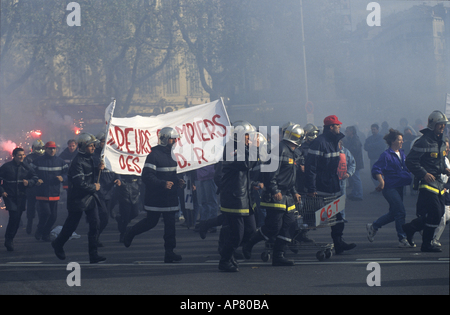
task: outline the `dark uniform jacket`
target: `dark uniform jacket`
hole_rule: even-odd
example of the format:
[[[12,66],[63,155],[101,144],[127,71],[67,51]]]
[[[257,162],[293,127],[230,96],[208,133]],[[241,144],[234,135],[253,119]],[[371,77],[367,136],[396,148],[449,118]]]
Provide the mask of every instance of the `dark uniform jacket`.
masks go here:
[[[57,176],[62,176],[63,180],[67,182],[68,165],[60,158],[56,156],[50,156],[46,154],[34,160],[31,165],[35,171],[38,178],[42,179],[43,183],[36,187],[36,200],[41,200],[56,201],[60,199],[60,192],[61,182],[57,178]]]
[[[72,211],[76,212],[81,211],[85,211],[93,209],[98,198],[96,194],[95,184],[97,181],[98,171],[94,166],[94,162],[92,156],[82,152],[79,152],[72,161],[69,167],[68,174],[68,187],[67,208],[69,212]]]
[[[296,173],[297,171],[296,160],[298,160],[298,155],[288,145],[286,141],[282,141],[278,147],[279,157],[278,167],[276,171],[263,174],[265,190],[262,196],[261,202],[261,206],[271,208],[276,210],[291,211],[295,210],[295,204],[294,195],[298,193],[295,186],[296,182]],[[273,195],[278,193],[282,193],[282,199],[279,201],[274,200]]]
[[[414,144],[406,158],[406,165],[410,172],[414,174],[414,176],[420,180],[419,189],[425,189],[437,194],[443,194],[443,183],[440,175],[445,173],[445,167],[446,145],[441,136],[437,136],[431,129],[424,129],[420,131],[423,134]],[[436,179],[433,183],[427,183],[426,181],[422,180],[426,173],[432,174]]]
[[[318,192],[333,193],[339,193],[340,189],[339,178],[337,172],[340,159],[339,140],[345,137],[342,133],[337,134],[332,133],[329,129],[325,129],[323,134],[319,135],[311,144],[306,159],[305,164],[306,186],[309,193]]]
[[[9,195],[3,198],[5,203],[6,209],[10,211],[25,210],[26,191],[28,187],[32,188],[38,180],[38,178],[30,165],[23,163],[17,164],[14,160],[3,164],[0,168],[0,180],[2,183],[0,186],[0,196],[5,192]],[[28,186],[23,185],[23,179],[28,180]]]
[[[178,211],[178,198],[177,189],[179,181],[179,178],[177,174],[177,162],[171,157],[171,147],[166,147],[158,145],[158,146],[153,147],[151,153],[147,156],[141,177],[145,185],[145,192],[144,209],[148,211]],[[170,189],[166,189],[165,186],[167,181],[173,182],[174,186]]]
[[[228,214],[243,216],[249,216],[253,203],[251,199],[250,189],[251,187],[250,170],[256,165],[257,161],[249,161],[249,152],[247,147],[242,148],[241,145],[236,144],[233,140],[227,143],[223,153],[223,161],[220,162],[221,167],[220,174],[221,174],[219,187],[220,191],[220,195],[221,211]],[[232,146],[233,150],[229,150],[232,152],[228,152],[227,147]],[[219,173],[216,168],[217,175]]]

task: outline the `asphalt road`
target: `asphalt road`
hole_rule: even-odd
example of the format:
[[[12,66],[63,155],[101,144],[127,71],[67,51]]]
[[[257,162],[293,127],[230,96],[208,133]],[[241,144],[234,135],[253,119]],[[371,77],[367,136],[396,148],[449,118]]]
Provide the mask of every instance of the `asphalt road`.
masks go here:
[[[106,245],[98,251],[108,259],[103,264],[89,264],[87,250],[87,225],[83,218],[77,231],[81,238],[68,241],[65,247],[67,258],[64,262],[56,258],[49,243],[36,240],[21,228],[15,240],[15,252],[8,252],[2,245],[0,249],[0,294],[27,295],[112,295],[178,295],[168,307],[179,309],[185,306],[182,302],[199,302],[208,300],[216,303],[214,309],[231,309],[233,300],[238,296],[251,301],[263,299],[273,309],[279,307],[279,302],[268,297],[275,295],[408,295],[449,295],[449,228],[447,227],[441,239],[443,253],[424,253],[420,252],[421,236],[416,234],[417,248],[398,249],[394,223],[380,229],[373,243],[368,243],[365,225],[387,212],[387,203],[382,196],[368,194],[374,187],[366,180],[364,202],[347,202],[346,217],[348,221],[344,233],[345,241],[357,243],[356,248],[341,255],[334,255],[329,259],[319,263],[315,256],[318,246],[302,246],[297,254],[288,251],[287,256],[296,261],[293,267],[272,267],[270,262],[262,262],[260,255],[264,249],[264,243],[255,245],[252,260],[240,260],[239,273],[224,273],[217,270],[219,256],[217,250],[218,233],[208,235],[203,241],[197,233],[177,225],[177,252],[183,256],[181,263],[163,264],[163,226],[162,221],[152,230],[135,238],[130,248],[126,248],[119,242],[116,224],[111,220],[100,240]],[[309,236],[322,245],[330,242],[330,227],[309,231]],[[380,269],[379,286],[368,286],[367,279],[374,270],[366,268],[370,262],[378,262]],[[404,197],[407,213],[407,222],[415,217],[415,196],[408,195]],[[67,280],[76,279],[71,277],[73,269],[66,266],[71,262],[79,263],[80,286],[69,286]],[[5,212],[0,213],[0,240],[3,245]],[[67,212],[61,208],[57,224],[62,224]],[[193,303],[192,307],[207,307]],[[145,215],[141,214],[132,224]]]

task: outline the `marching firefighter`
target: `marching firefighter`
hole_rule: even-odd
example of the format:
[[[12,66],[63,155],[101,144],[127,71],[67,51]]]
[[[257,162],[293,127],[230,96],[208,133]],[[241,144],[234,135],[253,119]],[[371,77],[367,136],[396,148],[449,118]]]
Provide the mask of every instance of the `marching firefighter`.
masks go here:
[[[291,241],[290,229],[295,221],[294,213],[296,209],[296,204],[300,203],[300,195],[295,188],[296,176],[296,167],[295,162],[297,158],[295,150],[302,142],[304,138],[304,131],[299,124],[293,124],[288,127],[284,133],[283,138],[279,145],[278,152],[279,155],[278,168],[273,172],[264,173],[264,183],[265,191],[262,196],[261,201],[261,206],[266,208],[266,213],[265,224],[251,236],[250,240],[243,246],[243,253],[246,259],[250,259],[253,246],[260,241],[264,240],[269,241],[274,241],[272,266],[293,266],[294,262],[285,258],[284,255],[286,245]]]
[[[340,160],[340,154],[339,141],[345,137],[340,131],[341,123],[335,115],[329,115],[324,120],[324,126],[323,133],[316,138],[310,145],[305,164],[306,185],[308,196],[313,197],[321,193],[338,196],[341,194],[340,182],[338,174],[338,168]],[[333,240],[336,254],[340,254],[344,251],[353,249],[357,245],[353,243],[347,244],[342,238],[345,225],[341,212],[336,215],[337,223],[331,227],[331,236]]]
[[[45,144],[45,154],[42,156],[34,160],[31,165],[35,171],[39,179],[36,185],[36,199],[38,203],[38,209],[37,209],[39,221],[35,235],[36,240],[50,241],[50,233],[53,225],[56,221],[57,217],[57,212],[58,202],[60,198],[60,193],[61,183],[67,179],[68,165],[60,158],[56,156],[56,151],[57,147],[54,141],[50,141]]]
[[[416,206],[416,212],[417,218],[408,223],[403,225],[403,229],[411,246],[414,246],[413,237],[415,232],[423,230],[422,239],[421,251],[426,252],[441,252],[440,248],[432,244],[432,241],[435,229],[438,227],[445,210],[444,184],[440,175],[443,174],[450,175],[450,169],[446,167],[445,161],[446,151],[446,145],[443,139],[443,133],[446,125],[450,123],[444,113],[436,110],[429,115],[427,128],[420,131],[423,134],[414,144],[406,158],[406,166],[416,178],[420,180],[419,185],[419,194]]]
[[[251,159],[249,150],[250,140],[250,133],[256,134],[252,125],[245,121],[238,121],[233,124],[233,128],[234,138],[227,143],[224,149],[221,173],[220,188],[220,209],[223,215],[223,223],[226,233],[221,233],[222,241],[222,245],[220,248],[220,255],[219,270],[227,272],[234,272],[238,271],[238,266],[233,254],[243,240],[245,235],[251,236],[256,229],[256,223],[252,204],[250,171],[257,162],[257,158]]]
[[[2,165],[0,169],[0,195],[3,199],[7,210],[9,213],[9,219],[5,233],[5,246],[8,251],[14,251],[13,240],[18,230],[21,218],[22,212],[25,211],[26,203],[26,190],[30,187],[34,186],[38,179],[31,166],[23,162],[26,154],[22,148],[15,148],[12,153],[13,157],[13,160]]]
[[[72,161],[69,167],[68,174],[68,191],[67,204],[68,216],[59,235],[52,243],[56,256],[63,261],[66,257],[63,247],[77,227],[84,211],[89,224],[88,239],[88,248],[90,263],[97,263],[106,260],[106,258],[98,255],[97,248],[97,241],[99,221],[98,216],[98,205],[100,201],[96,193],[100,190],[100,185],[97,181],[99,170],[104,168],[104,164],[100,164],[98,168],[94,168],[94,162],[92,156],[95,150],[95,145],[98,141],[92,134],[86,133],[81,133],[78,138],[78,153]]]
[[[185,181],[177,176],[177,162],[173,159],[171,154],[178,138],[180,138],[179,134],[171,127],[166,127],[161,129],[158,135],[158,145],[152,148],[151,153],[147,156],[141,177],[145,185],[145,195],[144,210],[147,211],[147,217],[143,219],[131,227],[126,230],[124,237],[124,245],[129,248],[134,237],[155,227],[162,214],[164,222],[164,243],[165,253],[164,262],[169,263],[181,261],[182,257],[174,252],[176,245],[176,240],[175,217],[178,210],[178,200],[177,185],[182,187]]]
[[[37,201],[36,198],[36,186],[26,189],[27,200],[26,207],[27,216],[27,220],[26,233],[30,235],[32,232],[32,228],[34,217],[35,219]],[[44,144],[42,140],[38,139],[33,142],[32,147],[32,152],[25,157],[24,163],[30,164],[39,157],[43,156],[44,152],[45,152],[44,148]]]

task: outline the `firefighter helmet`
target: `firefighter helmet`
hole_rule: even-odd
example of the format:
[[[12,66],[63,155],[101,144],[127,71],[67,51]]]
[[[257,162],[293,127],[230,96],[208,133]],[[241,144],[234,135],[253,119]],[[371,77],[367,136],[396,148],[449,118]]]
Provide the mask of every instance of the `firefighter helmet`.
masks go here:
[[[168,140],[171,139],[176,139],[180,138],[180,136],[173,128],[169,127],[165,127],[161,129],[158,135],[158,145],[165,146],[169,145],[168,144]]]
[[[246,121],[240,120],[235,122],[232,125],[231,132],[232,130],[231,134],[234,134],[234,141],[236,142],[240,142],[244,140],[245,138],[245,134],[249,134],[251,132],[256,131],[256,130],[253,125]]]
[[[288,121],[288,122],[284,124],[281,128],[281,135],[284,135],[284,133],[289,126],[295,125],[296,124],[290,121]]]
[[[285,131],[282,139],[290,142],[298,146],[300,146],[305,137],[305,133],[303,129],[300,125],[296,124],[289,126]]]
[[[434,131],[436,125],[439,124],[448,124],[450,123],[445,114],[438,110],[435,110],[429,115],[428,119],[428,123],[427,128]]]
[[[314,125],[310,123],[309,123],[303,128],[305,132],[305,136],[306,140],[311,142],[312,141],[317,138],[317,137],[319,134],[319,129]]]
[[[44,146],[44,144],[42,140],[40,139],[36,140],[32,143],[32,152],[37,154],[39,155],[43,155],[45,151]]]
[[[99,141],[102,141],[106,139],[106,136],[104,132],[101,132],[96,135],[96,139]]]
[[[96,144],[98,143],[98,139],[97,141],[96,137],[89,133],[82,133],[77,137],[78,148],[80,152],[86,152],[86,147],[90,145],[91,144]]]

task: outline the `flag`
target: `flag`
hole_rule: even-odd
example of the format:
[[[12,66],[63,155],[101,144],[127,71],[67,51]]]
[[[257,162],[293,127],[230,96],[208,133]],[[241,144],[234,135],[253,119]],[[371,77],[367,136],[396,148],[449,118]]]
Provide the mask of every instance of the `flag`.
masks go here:
[[[105,110],[105,122],[106,126],[105,135],[105,141],[108,135],[112,117],[113,117],[114,112],[116,103],[116,101],[114,98],[113,100],[108,106]],[[102,150],[101,156],[103,161],[103,159],[105,154],[105,145]]]

